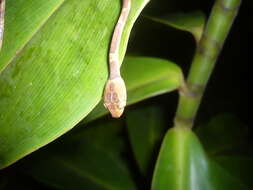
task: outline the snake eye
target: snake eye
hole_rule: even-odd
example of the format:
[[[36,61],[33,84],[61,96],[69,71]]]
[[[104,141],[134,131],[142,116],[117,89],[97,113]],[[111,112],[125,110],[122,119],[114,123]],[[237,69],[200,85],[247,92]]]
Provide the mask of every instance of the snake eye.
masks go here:
[[[111,102],[111,93],[107,93],[106,96],[106,102],[109,102],[107,103]]]
[[[119,103],[119,102],[118,94],[117,93],[113,93],[112,98],[113,103]]]

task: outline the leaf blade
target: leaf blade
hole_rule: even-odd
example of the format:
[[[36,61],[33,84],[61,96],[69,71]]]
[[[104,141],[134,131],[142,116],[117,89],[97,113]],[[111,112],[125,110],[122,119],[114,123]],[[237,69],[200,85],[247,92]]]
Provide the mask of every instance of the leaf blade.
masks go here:
[[[23,0],[17,1],[10,0],[6,2],[6,8],[4,40],[4,44],[2,49],[0,53],[0,74],[4,70],[13,59],[21,52],[23,48],[45,23],[50,17],[62,4],[66,0],[49,0],[45,2],[29,0],[25,1]],[[27,20],[31,17],[32,19]]]
[[[147,176],[148,172],[153,169],[153,165],[151,164],[156,156],[156,148],[158,148],[161,142],[163,136],[166,131],[167,127],[165,120],[164,115],[160,107],[156,105],[145,105],[145,106],[138,108],[127,110],[126,115],[126,121],[128,134],[130,142],[134,155],[136,161],[143,176]]]
[[[23,50],[21,54],[10,63],[0,75],[0,144],[0,168],[5,167],[60,136],[72,128],[89,113],[100,100],[103,92],[103,87],[107,77],[107,59],[108,47],[111,40],[111,34],[114,28],[114,24],[112,18],[117,20],[120,9],[120,2],[112,4],[112,0],[103,1],[97,0],[92,0],[82,1],[74,0],[72,1],[66,1],[60,8],[46,23],[34,37],[29,42]],[[147,4],[148,0],[139,0],[132,4],[133,8],[124,35],[123,44],[126,45],[131,28],[142,8]],[[121,53],[121,57],[123,57],[125,47],[122,47]],[[16,9],[9,6],[8,9]]]
[[[194,37],[197,43],[198,42],[199,42],[203,32],[205,23],[205,16],[202,12],[198,11],[194,11],[196,12],[184,13],[177,13],[169,15],[161,16],[162,17],[146,16],[146,17],[156,22],[167,25],[171,27],[173,27],[179,30],[185,31],[191,33]]]
[[[136,187],[125,159],[123,158],[122,154],[126,154],[126,143],[120,134],[122,133],[123,127],[123,122],[117,121],[113,121],[90,123],[86,128],[82,127],[60,139],[55,143],[36,153],[26,160],[23,161],[19,167],[21,172],[33,177],[40,182],[59,189],[68,189],[73,188],[77,190],[86,189],[97,189],[95,190],[110,189],[114,190],[119,189],[129,190],[127,189],[136,189]]]
[[[234,177],[225,170],[215,163],[207,158],[201,145],[195,134],[191,130],[182,128],[171,128],[167,133],[164,139],[159,156],[157,161],[155,170],[152,182],[152,189],[158,190],[162,189],[187,190],[198,190],[204,189],[209,190],[244,189],[249,189],[241,181]]]

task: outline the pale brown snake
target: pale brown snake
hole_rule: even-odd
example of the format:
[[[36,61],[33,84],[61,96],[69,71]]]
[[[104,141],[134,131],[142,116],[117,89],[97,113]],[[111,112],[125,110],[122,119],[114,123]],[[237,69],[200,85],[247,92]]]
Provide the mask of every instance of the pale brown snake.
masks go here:
[[[104,95],[104,105],[110,112],[112,116],[113,117],[117,118],[121,116],[123,112],[126,105],[126,101],[127,97],[126,93],[126,89],[124,81],[121,76],[120,72],[120,68],[121,64],[119,60],[119,49],[122,35],[124,27],[128,18],[129,13],[131,8],[131,0],[123,0],[122,3],[122,9],[117,23],[114,30],[109,53],[109,70],[110,70],[109,74],[109,78],[105,86]]]

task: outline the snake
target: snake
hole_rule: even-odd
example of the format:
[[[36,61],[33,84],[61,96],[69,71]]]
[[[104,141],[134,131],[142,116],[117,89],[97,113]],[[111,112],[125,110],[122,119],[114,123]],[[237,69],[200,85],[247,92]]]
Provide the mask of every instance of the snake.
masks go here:
[[[116,25],[114,29],[110,46],[109,55],[109,77],[106,83],[104,90],[104,105],[109,111],[114,118],[119,118],[123,113],[124,109],[126,105],[126,101],[127,97],[126,88],[125,82],[121,76],[120,70],[121,64],[119,58],[119,49],[123,31],[127,21],[130,12],[131,6],[131,0],[122,0],[122,6],[120,15]]]
[[[3,38],[4,28],[4,21],[5,7],[5,0],[0,0],[0,50],[1,50]]]

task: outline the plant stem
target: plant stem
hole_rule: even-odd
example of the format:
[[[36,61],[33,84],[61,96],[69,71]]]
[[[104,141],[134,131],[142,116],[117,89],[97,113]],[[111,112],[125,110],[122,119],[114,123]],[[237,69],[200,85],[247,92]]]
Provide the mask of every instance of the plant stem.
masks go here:
[[[193,126],[194,120],[200,104],[205,89],[216,62],[218,56],[223,46],[223,44],[228,34],[241,3],[241,0],[216,0],[210,16],[206,27],[201,39],[198,45],[190,70],[186,85],[185,83],[181,88],[179,102],[175,118],[175,127],[186,127],[190,128]]]

